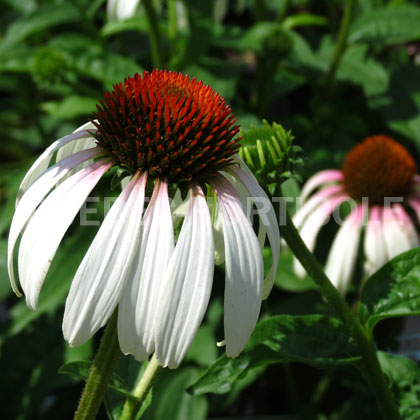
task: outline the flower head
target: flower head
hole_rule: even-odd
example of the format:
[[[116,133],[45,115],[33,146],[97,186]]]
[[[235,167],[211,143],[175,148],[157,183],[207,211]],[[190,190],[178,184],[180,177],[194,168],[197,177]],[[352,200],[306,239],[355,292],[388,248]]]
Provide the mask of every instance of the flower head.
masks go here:
[[[131,173],[130,181],[111,208],[76,272],[66,301],[63,325],[64,337],[74,346],[82,344],[107,322],[114,310],[118,307],[118,334],[121,350],[143,361],[154,351],[161,365],[173,368],[179,365],[187,351],[204,316],[209,300],[213,277],[215,245],[225,257],[226,273],[224,326],[227,355],[234,357],[239,354],[246,343],[257,321],[262,298],[270,291],[276,271],[279,249],[279,236],[276,218],[271,203],[260,210],[261,224],[271,243],[274,263],[264,284],[261,246],[245,212],[244,202],[248,196],[269,200],[248,169],[236,155],[238,127],[233,125],[235,120],[224,100],[208,86],[180,74],[164,71],[153,71],[134,76],[115,86],[112,92],[106,94],[94,115],[96,119],[67,136],[56,141],[42,154],[27,173],[20,187],[16,210],[9,234],[8,257],[9,276],[15,292],[19,295],[13,267],[13,254],[18,237],[22,234],[18,258],[19,279],[29,307],[36,310],[40,291],[55,253],[66,231],[89,194],[105,173],[112,167],[123,167]],[[188,189],[189,195],[186,213],[178,238],[174,234],[169,192],[178,188]],[[221,244],[216,240],[220,232],[213,233],[212,221],[203,188],[212,187],[217,197],[216,223],[221,229],[224,238]],[[146,205],[147,184],[153,187],[150,202]],[[49,165],[56,152],[56,164]]]
[[[307,181],[302,191],[303,204],[296,214],[294,220],[307,246],[313,251],[320,230],[332,214],[338,222],[342,221],[337,210],[344,201],[353,204],[350,212],[343,222],[334,240],[326,262],[326,272],[338,289],[345,293],[353,274],[358,254],[360,240],[363,232],[364,272],[365,278],[377,270],[385,263],[396,255],[419,245],[419,237],[416,227],[418,222],[413,219],[412,215],[420,216],[420,198],[419,179],[415,162],[407,150],[393,139],[383,135],[376,135],[367,138],[355,147],[347,154],[341,170],[327,170],[316,174]],[[303,268],[296,262],[296,270],[299,275],[303,275]]]

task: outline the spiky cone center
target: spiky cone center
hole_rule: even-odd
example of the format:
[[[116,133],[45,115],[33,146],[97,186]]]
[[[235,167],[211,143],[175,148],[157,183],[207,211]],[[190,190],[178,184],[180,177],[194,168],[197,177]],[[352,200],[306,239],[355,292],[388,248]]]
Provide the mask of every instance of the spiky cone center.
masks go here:
[[[365,139],[348,153],[343,164],[342,171],[344,175],[344,186],[347,193],[356,200],[360,200],[366,196],[370,205],[384,205],[384,199],[387,197],[405,197],[409,191],[412,179],[417,169],[414,159],[404,147],[389,137],[382,135],[375,135]]]
[[[106,92],[94,116],[97,130],[94,135],[99,145],[115,157],[121,165],[133,171],[140,169],[148,172],[149,176],[179,183],[194,181],[203,182],[211,178],[214,174],[232,163],[232,156],[238,151],[240,138],[234,138],[239,131],[239,126],[235,125],[236,120],[225,100],[210,87],[195,79],[190,80],[188,75],[162,70],[155,70],[124,79],[124,83],[115,84],[111,92]]]

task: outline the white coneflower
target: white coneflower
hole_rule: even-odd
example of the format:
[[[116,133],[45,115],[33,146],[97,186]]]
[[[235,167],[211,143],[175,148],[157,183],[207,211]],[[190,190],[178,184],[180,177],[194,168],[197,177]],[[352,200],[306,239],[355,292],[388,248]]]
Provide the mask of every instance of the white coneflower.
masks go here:
[[[412,216],[420,217],[420,182],[416,170],[416,165],[411,155],[402,145],[384,135],[376,135],[367,138],[348,153],[341,170],[328,170],[317,173],[309,179],[302,190],[303,205],[295,215],[294,221],[309,249],[314,249],[317,236],[321,228],[336,208],[342,203],[351,199],[356,204],[340,228],[333,242],[326,264],[326,272],[334,284],[342,293],[346,292],[356,264],[360,239],[364,231],[364,277],[366,278],[395,256],[419,245],[419,236],[415,226],[417,222]],[[303,275],[303,269],[298,262],[295,269],[299,275]],[[362,229],[366,220],[366,229]]]
[[[154,351],[160,364],[172,368],[177,367],[184,357],[205,314],[212,285],[214,265],[213,227],[203,188],[210,185],[216,193],[219,217],[222,225],[226,271],[224,328],[227,356],[236,357],[248,341],[258,318],[264,290],[270,290],[276,273],[279,250],[279,231],[274,211],[267,197],[253,176],[235,154],[239,146],[234,117],[223,99],[209,87],[182,74],[165,71],[153,71],[134,76],[115,86],[97,108],[94,121],[52,144],[32,166],[21,185],[17,207],[10,230],[8,254],[8,269],[14,291],[19,294],[13,268],[14,247],[19,236],[23,231],[18,258],[19,279],[29,307],[35,310],[42,285],[60,242],[84,202],[104,173],[114,166],[124,167],[132,172],[133,176],[108,213],[76,273],[66,301],[63,325],[64,338],[74,346],[82,344],[104,325],[118,305],[118,335],[122,352],[132,354],[139,360],[144,360]],[[264,285],[261,245],[244,210],[245,195],[267,200],[260,221],[266,230],[273,252],[273,265]],[[188,209],[175,245],[168,186],[189,189]],[[145,205],[146,183],[154,187],[150,203]],[[57,162],[49,167],[52,157],[57,150]]]

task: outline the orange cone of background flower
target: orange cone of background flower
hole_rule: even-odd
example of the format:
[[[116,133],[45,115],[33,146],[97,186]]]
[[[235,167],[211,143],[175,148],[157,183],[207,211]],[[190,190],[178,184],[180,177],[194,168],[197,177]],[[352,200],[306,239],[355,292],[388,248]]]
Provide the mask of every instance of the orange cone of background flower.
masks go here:
[[[327,170],[318,173],[308,180],[302,190],[302,200],[303,204],[294,217],[294,221],[304,241],[311,251],[315,248],[316,240],[321,228],[328,220],[334,211],[344,202],[350,200],[356,204],[339,229],[330,249],[326,264],[326,273],[337,288],[343,293],[347,291],[356,264],[361,238],[363,232],[364,276],[366,278],[395,256],[419,245],[419,236],[417,231],[415,217],[420,217],[420,181],[414,159],[404,147],[389,137],[382,135],[376,135],[367,138],[348,153],[341,170]],[[302,267],[296,260],[294,269],[299,276],[305,275]]]

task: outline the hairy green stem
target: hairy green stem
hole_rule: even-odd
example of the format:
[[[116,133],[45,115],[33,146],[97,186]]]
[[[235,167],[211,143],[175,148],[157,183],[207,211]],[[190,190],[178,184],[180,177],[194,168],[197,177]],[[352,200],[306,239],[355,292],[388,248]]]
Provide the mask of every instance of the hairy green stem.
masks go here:
[[[117,334],[117,309],[109,320],[95,357],[77,410],[73,420],[91,420],[95,419],[103,400],[106,389],[119,356],[120,351]]]
[[[152,58],[154,68],[162,69],[164,63],[163,56],[162,39],[159,26],[159,22],[157,13],[152,1],[153,0],[142,0],[144,5],[150,31],[150,42]]]
[[[347,44],[347,40],[349,32],[350,26],[355,9],[357,5],[357,0],[347,0],[345,6],[344,15],[340,25],[339,33],[333,56],[327,77],[326,85],[327,91],[330,89],[333,83],[336,72],[342,56],[346,48]]]
[[[161,366],[159,365],[155,355],[153,355],[146,368],[140,380],[133,393],[134,398],[130,398],[126,400],[122,413],[119,420],[134,420],[144,401],[148,393],[152,386],[157,374],[160,370]]]
[[[347,304],[343,297],[333,285],[314,256],[308,249],[300,236],[291,219],[287,211],[284,223],[280,223],[280,229],[282,236],[299,261],[316,284],[318,289],[348,329],[355,341],[362,358],[359,367],[366,381],[369,385],[377,400],[381,408],[384,420],[399,420],[400,416],[393,396],[389,388],[385,377],[380,367],[375,347],[366,330],[360,323],[360,321]]]

